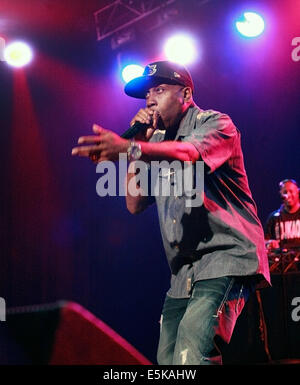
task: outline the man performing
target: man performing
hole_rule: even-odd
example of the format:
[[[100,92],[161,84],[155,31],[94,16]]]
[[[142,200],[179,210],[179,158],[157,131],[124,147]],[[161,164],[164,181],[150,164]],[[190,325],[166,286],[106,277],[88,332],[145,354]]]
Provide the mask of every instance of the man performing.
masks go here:
[[[279,183],[279,192],[283,203],[278,210],[275,211],[270,214],[267,220],[265,228],[265,236],[267,248],[270,250],[279,249],[287,249],[300,248],[300,204],[298,183],[293,179],[285,179]]]
[[[72,154],[89,157],[95,162],[118,160],[120,153],[128,154],[129,162],[146,161],[149,168],[153,167],[153,161],[172,161],[191,162],[196,173],[196,162],[204,162],[204,180],[203,203],[197,207],[186,205],[187,195],[153,196],[126,194],[127,209],[134,214],[139,213],[156,200],[163,243],[172,275],[170,287],[166,295],[162,313],[160,337],[157,358],[159,365],[205,365],[222,363],[220,343],[229,342],[237,319],[242,310],[251,290],[258,286],[269,285],[270,278],[263,231],[249,187],[242,154],[240,134],[228,115],[212,110],[203,110],[196,106],[193,100],[194,85],[189,72],[182,66],[166,61],[160,61],[147,65],[142,76],[132,80],[125,86],[125,93],[131,97],[146,99],[146,107],[139,110],[131,122],[131,126],[138,123],[148,125],[131,140],[126,140],[110,130],[94,125],[94,135],[79,138],[78,143],[82,145],[73,149]],[[127,184],[136,183],[137,173],[127,172]],[[167,174],[172,185],[176,180],[176,170]]]

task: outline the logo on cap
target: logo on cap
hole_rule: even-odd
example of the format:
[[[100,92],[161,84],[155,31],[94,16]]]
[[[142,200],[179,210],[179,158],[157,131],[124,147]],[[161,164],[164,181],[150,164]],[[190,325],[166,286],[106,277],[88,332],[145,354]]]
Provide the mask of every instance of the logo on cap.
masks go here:
[[[157,71],[157,67],[156,69],[157,65],[155,64],[151,65],[146,66],[148,67],[148,75],[150,76],[156,73]]]
[[[174,71],[174,77],[179,78],[181,77],[181,75]]]

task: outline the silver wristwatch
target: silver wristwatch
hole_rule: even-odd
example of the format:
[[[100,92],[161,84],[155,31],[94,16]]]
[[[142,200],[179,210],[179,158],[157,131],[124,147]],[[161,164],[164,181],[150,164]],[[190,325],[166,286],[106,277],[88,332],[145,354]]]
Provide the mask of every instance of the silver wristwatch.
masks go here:
[[[130,143],[127,149],[127,156],[129,161],[134,161],[140,159],[142,155],[141,146],[140,144],[134,141],[134,139],[132,139],[131,138]]]

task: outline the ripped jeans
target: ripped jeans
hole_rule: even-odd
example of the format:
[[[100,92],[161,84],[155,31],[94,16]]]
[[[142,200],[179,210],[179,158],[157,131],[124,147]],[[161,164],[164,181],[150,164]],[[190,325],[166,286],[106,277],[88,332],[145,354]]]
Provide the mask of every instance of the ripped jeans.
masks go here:
[[[195,282],[190,298],[176,298],[166,297],[162,313],[160,337],[157,356],[158,365],[205,365],[222,364],[222,357],[221,352],[216,343],[216,336],[218,336],[225,342],[229,344],[237,318],[240,314],[249,295],[250,289],[240,278],[226,276],[218,278],[199,281]]]

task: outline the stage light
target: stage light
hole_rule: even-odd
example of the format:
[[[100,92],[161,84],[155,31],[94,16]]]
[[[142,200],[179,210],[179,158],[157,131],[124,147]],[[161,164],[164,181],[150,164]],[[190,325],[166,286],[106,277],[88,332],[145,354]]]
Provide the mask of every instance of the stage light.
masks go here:
[[[237,20],[235,24],[237,29],[240,34],[246,37],[256,37],[260,35],[264,30],[265,25],[264,20],[259,14],[252,12],[245,12],[242,17],[238,20]]]
[[[7,45],[4,51],[4,58],[7,63],[12,66],[20,68],[26,65],[32,60],[33,54],[31,49],[26,43],[18,41],[19,42],[14,42]]]
[[[184,65],[192,63],[196,58],[196,48],[195,44],[193,40],[189,35],[179,34],[172,37],[167,40],[164,46],[164,50],[166,58],[171,61]]]
[[[131,80],[142,75],[144,70],[144,67],[135,64],[131,64],[126,66],[125,66],[122,71],[122,76],[123,80],[127,83]]]

